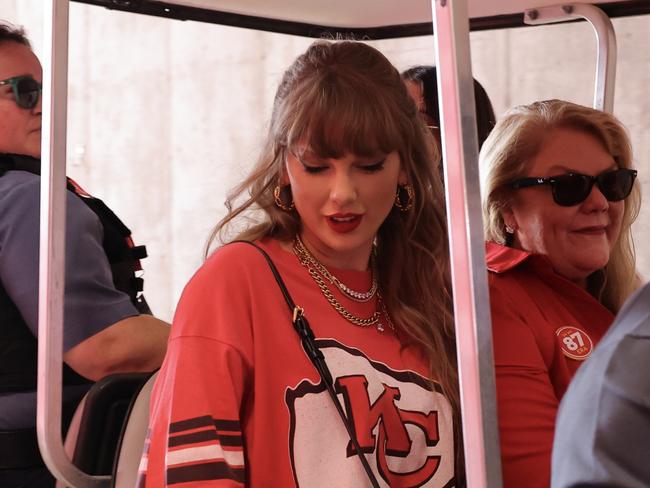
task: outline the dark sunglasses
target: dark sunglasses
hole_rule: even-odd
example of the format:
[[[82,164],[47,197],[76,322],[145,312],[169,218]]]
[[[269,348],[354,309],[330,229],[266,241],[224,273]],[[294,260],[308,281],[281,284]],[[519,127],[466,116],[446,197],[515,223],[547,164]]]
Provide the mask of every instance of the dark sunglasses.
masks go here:
[[[586,175],[578,173],[571,173],[547,178],[535,177],[522,178],[511,183],[511,188],[517,189],[541,185],[550,185],[554,202],[561,206],[575,206],[587,199],[595,183],[607,201],[620,201],[628,197],[631,192],[638,171],[630,169],[618,169],[612,171],[608,171],[595,176]]]
[[[32,77],[27,75],[28,76],[18,76],[3,80],[0,81],[0,86],[8,85],[12,88],[16,103],[20,107],[26,109],[32,109],[37,105],[42,89],[42,85]]]

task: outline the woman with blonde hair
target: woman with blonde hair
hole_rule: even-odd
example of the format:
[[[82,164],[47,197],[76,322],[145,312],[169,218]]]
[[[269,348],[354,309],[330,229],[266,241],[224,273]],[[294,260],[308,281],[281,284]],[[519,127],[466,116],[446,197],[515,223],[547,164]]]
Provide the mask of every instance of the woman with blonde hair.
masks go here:
[[[513,108],[496,125],[480,152],[484,215],[491,302],[501,446],[505,487],[548,487],[550,482],[550,459],[556,413],[560,401],[575,372],[607,330],[625,299],[640,284],[635,268],[631,226],[639,211],[640,191],[635,181],[630,142],[623,125],[612,114],[560,100],[550,100]]]
[[[228,198],[228,212],[211,236],[229,244],[216,249],[186,287],[176,313],[168,353],[153,394],[150,440],[143,459],[146,486],[202,482],[202,486],[375,486],[453,486],[457,468],[459,406],[452,315],[447,283],[448,269],[443,194],[427,132],[394,66],[378,51],[360,42],[316,42],[285,71],[275,98],[268,137],[262,155],[252,173]]]

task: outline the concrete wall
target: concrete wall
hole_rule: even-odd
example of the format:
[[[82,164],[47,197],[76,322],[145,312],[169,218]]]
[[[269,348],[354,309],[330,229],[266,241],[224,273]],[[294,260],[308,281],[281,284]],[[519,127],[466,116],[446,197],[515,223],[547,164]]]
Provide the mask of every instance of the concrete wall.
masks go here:
[[[93,194],[105,200],[132,229],[137,243],[147,243],[150,256],[144,261],[147,297],[157,315],[170,320],[183,286],[202,261],[203,249],[210,230],[223,214],[226,191],[239,181],[256,158],[270,113],[273,94],[283,70],[312,42],[308,39],[114,12],[97,7],[71,4],[70,37],[69,142],[68,173]],[[474,75],[484,84],[498,113],[515,104],[555,97],[590,105],[595,67],[595,40],[586,23],[474,33],[471,38]],[[650,85],[649,18],[631,18],[614,20],[619,42],[619,56],[615,113],[630,129],[642,186],[650,186],[650,139],[645,132],[650,125],[650,101],[646,87]],[[401,69],[434,61],[432,38],[373,42]],[[41,0],[0,0],[0,17],[27,26],[38,54],[42,40]],[[650,253],[641,244],[650,238],[650,209],[646,206],[635,227],[640,271],[650,277]]]

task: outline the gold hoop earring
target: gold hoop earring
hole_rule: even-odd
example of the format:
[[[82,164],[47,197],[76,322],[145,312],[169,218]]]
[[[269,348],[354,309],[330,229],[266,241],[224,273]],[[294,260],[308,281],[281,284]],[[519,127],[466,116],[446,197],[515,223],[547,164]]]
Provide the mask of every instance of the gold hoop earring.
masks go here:
[[[276,206],[285,211],[288,212],[294,209],[295,205],[292,199],[289,205],[287,205],[282,201],[281,194],[283,188],[278,185],[274,189],[274,198]],[[284,188],[288,189],[290,192],[290,185],[286,185]]]
[[[394,205],[402,212],[407,212],[412,208],[414,204],[415,192],[412,186],[408,184],[403,185],[398,185],[395,197]],[[405,204],[402,203],[403,199],[403,192],[407,192],[406,193],[407,200]]]

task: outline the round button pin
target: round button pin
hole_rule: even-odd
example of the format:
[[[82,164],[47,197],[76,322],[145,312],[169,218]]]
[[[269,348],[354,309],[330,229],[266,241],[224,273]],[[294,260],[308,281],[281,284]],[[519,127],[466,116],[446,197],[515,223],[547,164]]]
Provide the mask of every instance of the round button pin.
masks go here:
[[[569,358],[580,361],[585,360],[591,353],[593,349],[593,342],[587,333],[582,330],[572,326],[565,326],[557,329],[556,334],[559,339],[562,351]]]

